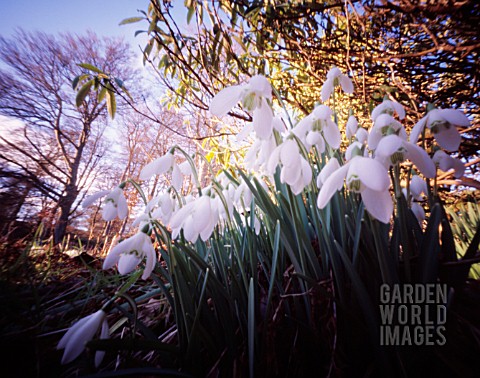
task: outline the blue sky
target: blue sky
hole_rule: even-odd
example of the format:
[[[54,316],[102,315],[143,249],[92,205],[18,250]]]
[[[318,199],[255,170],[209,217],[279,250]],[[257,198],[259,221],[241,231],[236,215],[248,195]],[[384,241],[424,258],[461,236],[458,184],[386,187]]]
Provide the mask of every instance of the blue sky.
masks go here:
[[[136,9],[140,9],[146,11],[148,6],[149,0],[3,0],[0,9],[0,35],[9,38],[16,28],[20,27],[28,31],[41,31],[49,33],[69,32],[81,34],[89,29],[101,36],[122,36],[138,51],[136,46],[145,44],[145,38],[143,34],[135,38],[133,33],[137,30],[149,28],[146,23],[138,23],[129,25],[119,26],[119,22],[126,18],[140,15]]]

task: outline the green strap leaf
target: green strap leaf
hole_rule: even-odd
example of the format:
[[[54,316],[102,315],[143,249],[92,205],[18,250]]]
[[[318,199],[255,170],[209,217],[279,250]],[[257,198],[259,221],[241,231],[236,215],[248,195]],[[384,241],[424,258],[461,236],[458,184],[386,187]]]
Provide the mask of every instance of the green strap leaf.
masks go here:
[[[98,68],[90,64],[86,63],[81,63],[77,65],[83,68],[88,70],[93,71],[100,74],[104,74],[104,72]]]
[[[84,101],[86,97],[89,93],[91,88],[94,83],[94,79],[90,80],[83,85],[78,92],[76,98],[76,106],[79,107],[81,106]]]
[[[136,16],[138,17],[130,17],[122,20],[119,24],[120,25],[124,25],[134,23],[141,21],[145,19],[146,18],[142,17]]]
[[[113,120],[116,112],[116,101],[114,93],[110,91],[108,91],[106,92],[107,98],[107,108],[109,115]]]

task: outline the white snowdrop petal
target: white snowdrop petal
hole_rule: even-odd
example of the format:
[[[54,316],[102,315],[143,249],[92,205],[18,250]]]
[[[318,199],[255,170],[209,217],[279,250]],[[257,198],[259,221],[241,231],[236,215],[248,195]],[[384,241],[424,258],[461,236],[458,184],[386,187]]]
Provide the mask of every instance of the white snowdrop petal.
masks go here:
[[[72,361],[81,354],[85,347],[86,342],[87,342],[93,338],[105,316],[105,314],[101,309],[95,313],[89,316],[87,321],[83,323],[81,327],[77,327],[73,333],[71,334],[69,339],[65,346],[65,349],[62,360],[62,364],[68,363]]]
[[[108,190],[103,190],[105,191],[101,191],[87,197],[86,197],[82,203],[82,207],[85,208],[89,207],[91,205],[97,200],[102,197],[106,195],[111,192]]]
[[[172,174],[172,186],[176,189],[174,190],[180,191],[182,187],[183,183],[183,175],[177,164],[175,164],[173,165]]]
[[[313,176],[312,169],[309,163],[306,159],[302,158],[301,159],[301,170],[302,174],[303,184],[304,187],[310,184]]]
[[[220,118],[226,115],[239,101],[241,97],[243,89],[243,86],[232,86],[223,89],[213,98],[210,107],[210,112],[214,115]]]
[[[196,231],[200,233],[208,224],[210,222],[211,214],[211,202],[210,204],[211,199],[207,196],[202,196],[196,201],[194,213],[195,213],[195,223],[194,227]]]
[[[439,109],[439,112],[442,117],[446,120],[453,125],[463,126],[465,127],[470,125],[470,121],[466,115],[461,111],[457,109]]]
[[[425,219],[425,212],[423,208],[419,203],[415,202],[413,202],[411,206],[411,209],[417,219],[420,224],[422,224]]]
[[[333,80],[327,80],[322,87],[321,92],[321,96],[322,102],[326,102],[328,100],[332,93],[334,88],[333,84]]]
[[[117,210],[118,218],[120,219],[124,219],[128,214],[128,205],[126,199],[123,194],[123,190],[119,197],[118,196],[117,206]]]
[[[359,142],[362,144],[366,142],[368,138],[369,134],[367,130],[363,128],[359,128],[356,132],[355,136],[358,142]]]
[[[461,136],[455,126],[451,125],[448,129],[446,128],[441,129],[441,131],[434,134],[435,139],[439,145],[448,151],[457,151],[461,143]]]
[[[322,104],[316,107],[315,108],[312,113],[316,119],[326,120],[331,118],[332,114],[332,110],[327,106]]]
[[[362,199],[364,203],[366,209],[372,216],[378,220],[383,223],[389,223],[391,217],[393,212],[393,202],[390,194],[388,190],[384,191],[377,191],[367,188],[365,188],[361,193]]]
[[[90,315],[79,320],[68,329],[68,330],[63,336],[59,342],[57,346],[57,349],[64,349],[69,340],[71,335],[78,329],[82,327],[86,323],[87,323],[89,319],[93,314]]]
[[[280,177],[281,182],[286,183],[290,185],[292,185],[298,181],[301,175],[301,169],[299,169],[299,166],[288,166],[284,165],[281,170]]]
[[[253,127],[252,123],[247,123],[242,129],[238,134],[237,132],[236,138],[237,142],[241,142],[245,140],[249,134],[253,131]]]
[[[346,135],[348,139],[352,138],[356,133],[358,128],[358,122],[356,118],[352,115],[353,116],[349,116],[346,126]]]
[[[390,180],[386,168],[382,164],[375,160],[370,158],[358,156],[353,158],[351,162],[351,166],[348,173],[349,177],[353,173],[357,175],[362,183],[367,187],[373,190],[378,191],[387,191],[390,185]]]
[[[152,272],[155,267],[157,258],[155,250],[150,240],[145,240],[143,248],[144,254],[146,259],[144,271],[141,278],[145,280],[149,278]]]
[[[328,162],[320,172],[318,176],[319,181],[322,185],[331,174],[340,168],[340,164],[336,158],[331,158]],[[318,185],[318,180],[317,183]]]
[[[323,138],[319,132],[315,131],[312,131],[307,134],[306,139],[307,144],[311,146],[319,144],[323,142]]]
[[[323,130],[323,133],[326,141],[332,148],[337,149],[340,147],[341,139],[341,135],[339,130],[337,126],[333,121],[329,119],[326,124],[326,125]]]
[[[100,339],[108,339],[109,337],[109,328],[108,324],[106,320],[102,321],[102,326],[100,335]],[[103,360],[103,359],[105,355],[105,351],[101,350],[97,350],[95,354],[95,367],[98,368]]]
[[[410,139],[409,139],[411,143],[415,143],[417,142],[419,137],[422,133],[425,127],[427,121],[427,117],[428,116],[424,117],[415,124],[411,131],[410,135]]]
[[[422,193],[425,194],[427,193],[427,187],[426,183],[420,176],[416,175],[414,175],[411,180],[410,185],[410,191],[412,195],[416,200],[420,200],[422,197]]]
[[[131,253],[126,253],[128,254],[121,254],[117,265],[118,272],[123,275],[123,274],[127,274],[133,271],[139,263],[140,263],[141,259],[135,255]]]
[[[338,169],[329,176],[324,182],[317,199],[317,205],[320,209],[324,208],[335,193],[337,191],[341,189],[343,185],[345,177],[348,171],[350,163],[348,163]]]
[[[403,140],[396,135],[389,135],[384,137],[379,141],[378,145],[375,150],[375,156],[379,156],[384,158],[390,156],[401,148],[403,144]]]
[[[273,118],[273,113],[271,109],[266,100],[262,98],[261,107],[254,109],[253,114],[253,127],[259,139],[267,139],[271,136],[273,128],[272,122]]]
[[[102,217],[106,222],[111,221],[115,219],[117,215],[117,208],[116,208],[114,203],[110,201],[105,203],[102,212]]]
[[[354,90],[353,83],[350,78],[349,78],[345,75],[342,74],[339,78],[339,81],[342,88],[345,93],[352,94]]]
[[[404,142],[407,149],[406,157],[413,162],[416,166],[427,178],[431,178],[435,177],[436,172],[436,168],[434,163],[425,150],[424,150],[415,144],[407,142]]]
[[[395,101],[391,101],[391,103],[400,120],[403,120],[405,117],[405,110],[403,106],[399,103]]]
[[[282,144],[279,157],[281,162],[284,166],[298,166],[300,163],[300,153],[299,148],[297,144],[294,140],[290,139]]]

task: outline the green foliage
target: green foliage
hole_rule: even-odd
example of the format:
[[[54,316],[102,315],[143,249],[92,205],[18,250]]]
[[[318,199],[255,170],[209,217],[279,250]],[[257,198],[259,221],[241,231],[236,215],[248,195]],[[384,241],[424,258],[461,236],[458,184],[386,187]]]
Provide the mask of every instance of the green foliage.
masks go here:
[[[77,90],[76,102],[76,106],[80,108],[89,95],[92,89],[97,92],[97,99],[99,103],[106,100],[108,113],[112,119],[113,119],[117,110],[117,101],[116,96],[121,96],[123,99],[132,100],[132,97],[121,79],[111,76],[99,69],[99,68],[87,63],[80,63],[79,66],[94,74],[89,73],[76,76],[71,83],[74,90]]]

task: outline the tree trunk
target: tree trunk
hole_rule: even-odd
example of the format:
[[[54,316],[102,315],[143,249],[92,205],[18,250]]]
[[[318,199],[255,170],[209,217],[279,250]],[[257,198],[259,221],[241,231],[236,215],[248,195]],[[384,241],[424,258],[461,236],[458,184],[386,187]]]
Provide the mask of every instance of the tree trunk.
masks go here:
[[[61,244],[65,236],[72,207],[77,197],[76,188],[67,188],[65,195],[61,197],[60,201],[58,203],[58,208],[60,209],[60,213],[55,224],[54,233],[54,244],[56,245]]]

